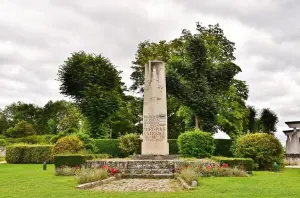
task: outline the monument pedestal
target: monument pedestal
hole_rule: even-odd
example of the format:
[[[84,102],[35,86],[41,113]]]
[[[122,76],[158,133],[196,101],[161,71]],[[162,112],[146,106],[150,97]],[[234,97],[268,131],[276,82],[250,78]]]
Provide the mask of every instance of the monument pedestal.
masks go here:
[[[142,142],[142,155],[169,155],[169,143],[167,142]]]

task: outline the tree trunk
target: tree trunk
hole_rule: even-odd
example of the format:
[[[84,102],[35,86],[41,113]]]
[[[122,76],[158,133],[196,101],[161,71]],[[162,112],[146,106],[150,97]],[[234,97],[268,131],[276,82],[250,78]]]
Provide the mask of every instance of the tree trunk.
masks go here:
[[[195,129],[199,130],[199,120],[198,116],[195,116]]]

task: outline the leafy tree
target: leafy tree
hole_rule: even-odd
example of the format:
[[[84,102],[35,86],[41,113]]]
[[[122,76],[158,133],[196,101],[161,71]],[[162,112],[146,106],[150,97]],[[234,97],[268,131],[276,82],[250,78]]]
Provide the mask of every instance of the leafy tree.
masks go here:
[[[28,122],[32,124],[34,129],[38,134],[42,134],[43,132],[43,123],[41,122],[42,114],[43,113],[42,108],[38,107],[38,106],[33,104],[29,104],[18,101],[17,103],[13,103],[9,105],[4,108],[3,112],[2,112],[8,121],[8,123],[9,127],[13,127],[18,123],[23,120]]]
[[[132,67],[133,71],[131,78],[134,82],[130,89],[143,93],[144,75],[144,66],[147,61],[153,59],[158,59],[166,62],[167,86],[168,93],[177,99],[192,112],[191,116],[195,118],[194,123],[196,129],[200,127],[204,130],[216,130],[216,117],[217,113],[222,114],[218,110],[221,105],[219,96],[226,93],[230,86],[237,86],[232,81],[234,77],[241,69],[231,61],[235,60],[233,53],[235,49],[234,43],[227,39],[218,24],[206,27],[197,22],[197,33],[193,35],[192,33],[184,29],[180,37],[168,42],[163,40],[157,43],[146,41],[139,44],[135,59]]]
[[[261,113],[260,116],[260,123],[261,131],[264,132],[269,133],[276,132],[276,125],[278,122],[278,117],[275,112],[271,110],[268,108],[264,108]]]
[[[258,122],[256,118],[257,114],[255,107],[251,106],[248,106],[249,113],[248,120],[248,126],[247,128],[250,133],[254,133],[258,131],[257,122]]]
[[[1,110],[0,108],[0,134],[4,134],[5,132],[9,127],[9,123],[6,116],[5,115]]]
[[[247,118],[249,114],[249,110],[246,106],[245,101],[248,96],[248,90],[244,83],[245,82],[234,80],[234,84],[231,85],[226,93],[219,96],[219,109],[217,119],[218,125],[220,129],[227,134],[233,139],[242,134],[245,128],[248,124],[248,120]],[[237,84],[241,84],[243,88],[238,89],[239,85]]]
[[[6,134],[11,137],[15,138],[28,136],[33,135],[37,134],[36,133],[33,127],[33,125],[23,120],[21,121],[14,126],[16,127],[12,128],[12,127],[7,130]]]
[[[102,130],[101,127],[109,117],[119,109],[120,97],[124,89],[124,85],[121,81],[120,74],[112,63],[108,59],[101,55],[88,54],[82,51],[71,54],[73,55],[67,59],[64,64],[60,66],[58,74],[58,79],[61,83],[59,92],[74,99],[83,114],[87,119],[89,123],[91,136],[96,137],[105,135],[107,132]]]

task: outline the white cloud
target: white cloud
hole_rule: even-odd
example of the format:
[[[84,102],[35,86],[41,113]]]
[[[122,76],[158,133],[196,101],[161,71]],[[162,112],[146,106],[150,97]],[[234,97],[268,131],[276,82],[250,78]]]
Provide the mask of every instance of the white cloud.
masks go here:
[[[18,100],[43,105],[46,101],[64,98],[59,93],[59,84],[56,80],[58,67],[73,52],[81,50],[97,54],[102,53],[123,71],[123,81],[130,85],[131,62],[134,57],[138,43],[145,40],[157,41],[163,39],[171,39],[180,35],[182,29],[194,30],[196,21],[202,22],[206,25],[219,23],[225,34],[230,40],[236,43],[236,61],[241,67],[243,71],[238,77],[248,83],[250,90],[250,97],[248,103],[259,108],[268,107],[274,110],[280,118],[279,129],[287,128],[283,122],[291,119],[296,120],[300,119],[300,114],[298,110],[300,86],[300,73],[297,66],[300,61],[299,47],[300,41],[300,30],[296,24],[300,16],[299,9],[300,3],[294,0],[278,1],[264,0],[239,1],[229,0],[182,1],[170,0],[162,1],[154,0],[140,1],[136,0],[130,1],[100,1],[92,0],[88,2],[72,0],[56,0],[46,1],[30,0],[26,1],[18,0],[5,0],[1,2],[0,13],[0,108]],[[286,138],[281,134],[277,133],[282,141]]]

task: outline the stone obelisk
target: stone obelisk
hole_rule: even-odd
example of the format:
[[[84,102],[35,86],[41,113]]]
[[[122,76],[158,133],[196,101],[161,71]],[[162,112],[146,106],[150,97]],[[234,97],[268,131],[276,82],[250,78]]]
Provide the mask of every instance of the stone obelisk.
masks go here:
[[[169,146],[167,136],[167,109],[166,90],[165,67],[165,63],[162,61],[154,60],[145,65],[145,74],[144,95],[143,118],[143,124],[142,147],[142,155],[169,155]]]

